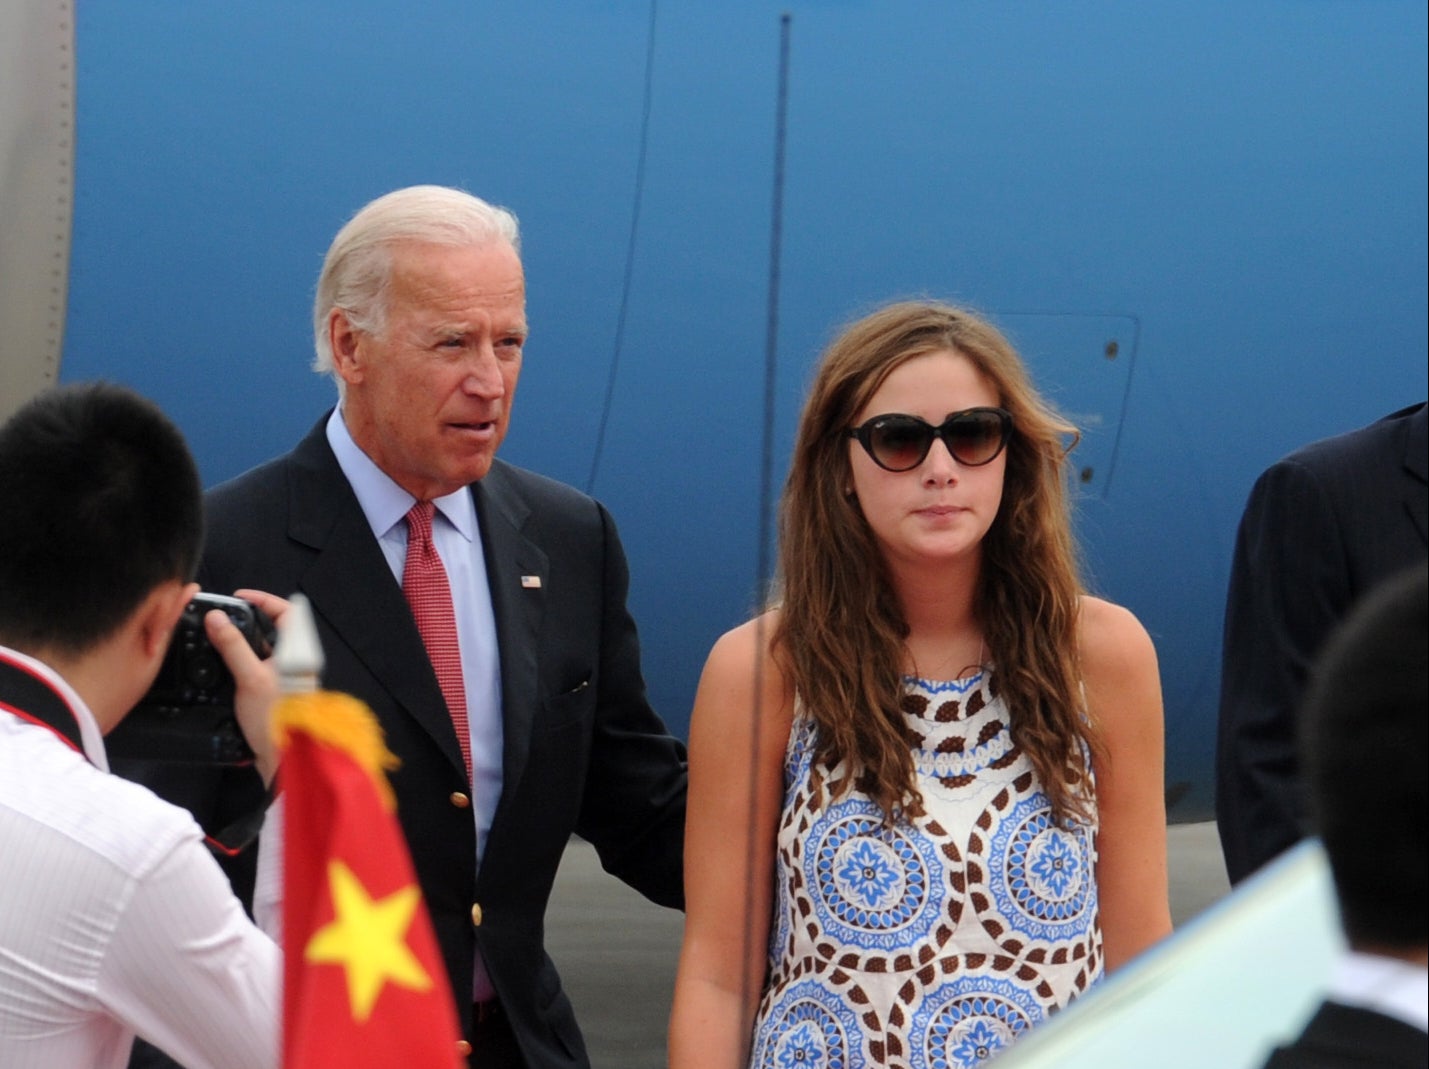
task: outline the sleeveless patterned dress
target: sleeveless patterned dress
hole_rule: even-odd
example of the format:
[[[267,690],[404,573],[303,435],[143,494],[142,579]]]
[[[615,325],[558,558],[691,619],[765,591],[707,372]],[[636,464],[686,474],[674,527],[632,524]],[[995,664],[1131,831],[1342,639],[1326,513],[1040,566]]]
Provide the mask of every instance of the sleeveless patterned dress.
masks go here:
[[[1027,757],[1013,744],[1004,702],[994,693],[990,669],[974,677],[946,683],[905,680],[904,715],[916,734],[915,765],[927,812],[923,818],[885,830],[879,808],[855,789],[834,800],[828,770],[813,763],[816,729],[809,717],[796,714],[785,759],[785,798],[779,829],[769,975],[758,1010],[750,1065],[756,1069],[859,1069],[866,1066],[942,1069],[979,1065],[1098,980],[1103,970],[1094,865],[1096,824],[1057,825]]]

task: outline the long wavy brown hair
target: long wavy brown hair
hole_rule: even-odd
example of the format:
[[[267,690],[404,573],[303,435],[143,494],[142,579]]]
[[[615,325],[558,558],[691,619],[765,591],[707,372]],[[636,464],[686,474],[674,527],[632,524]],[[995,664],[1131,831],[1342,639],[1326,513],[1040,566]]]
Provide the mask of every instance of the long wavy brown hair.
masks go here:
[[[1000,509],[985,538],[973,609],[996,670],[995,689],[1006,701],[1014,742],[1028,755],[1058,819],[1086,818],[1095,794],[1083,748],[1097,743],[1082,700],[1077,639],[1078,604],[1082,589],[1067,502],[1068,452],[1077,432],[1038,395],[1013,347],[992,325],[972,313],[936,302],[918,301],[889,305],[847,326],[823,355],[802,414],[781,506],[777,621],[772,642],[804,710],[819,727],[818,757],[831,768],[845,760],[859,788],[882,808],[888,821],[923,815],[923,800],[915,780],[911,737],[901,710],[908,627],[879,547],[857,501],[845,492],[852,478],[847,430],[890,373],[909,359],[949,349],[971,360],[1013,417]]]

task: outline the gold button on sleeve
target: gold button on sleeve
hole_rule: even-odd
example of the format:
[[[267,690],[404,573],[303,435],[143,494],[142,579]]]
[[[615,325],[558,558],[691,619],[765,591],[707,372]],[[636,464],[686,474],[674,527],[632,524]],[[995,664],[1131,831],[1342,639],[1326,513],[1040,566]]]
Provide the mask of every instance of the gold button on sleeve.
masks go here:
[[[466,1059],[472,1052],[472,1047],[470,1043],[464,1040],[459,1040],[456,1044],[456,1049],[459,1056]]]
[[[482,908],[478,902],[471,907],[471,917],[474,926],[480,926],[483,921],[483,913]]]
[[[471,804],[471,800],[467,794],[459,792],[452,792],[449,798],[450,803],[455,807],[461,809],[468,808]]]

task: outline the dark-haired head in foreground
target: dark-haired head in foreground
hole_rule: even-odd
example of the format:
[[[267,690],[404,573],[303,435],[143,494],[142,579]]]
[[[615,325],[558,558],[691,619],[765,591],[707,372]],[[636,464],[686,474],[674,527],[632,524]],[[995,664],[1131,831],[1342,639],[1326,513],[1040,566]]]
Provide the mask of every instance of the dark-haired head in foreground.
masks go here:
[[[112,632],[156,587],[169,580],[186,584],[194,575],[201,541],[201,491],[198,473],[181,433],[156,405],[127,388],[107,383],[89,383],[49,389],[25,405],[0,429],[0,501],[6,502],[7,518],[0,526],[0,643],[27,650],[51,650],[70,655],[83,653]]]
[[[1429,937],[1429,755],[1425,737],[1429,722],[1429,565],[1419,565],[1393,578],[1368,597],[1329,643],[1314,672],[1305,707],[1302,748],[1314,824],[1328,854],[1348,940],[1355,949],[1423,960]]]

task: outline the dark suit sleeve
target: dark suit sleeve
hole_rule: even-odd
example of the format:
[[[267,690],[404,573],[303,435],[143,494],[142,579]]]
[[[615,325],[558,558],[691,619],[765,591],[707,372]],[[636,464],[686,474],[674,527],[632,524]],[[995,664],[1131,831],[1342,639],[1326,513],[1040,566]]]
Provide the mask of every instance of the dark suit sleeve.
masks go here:
[[[1352,595],[1343,523],[1333,498],[1316,472],[1297,460],[1287,459],[1271,467],[1253,487],[1237,536],[1225,614],[1218,738],[1216,804],[1219,832],[1231,882],[1238,882],[1306,834],[1306,806],[1297,776],[1295,713],[1311,664],[1325,638],[1346,609]]]
[[[588,770],[577,832],[596,847],[604,868],[659,904],[683,909],[682,859],[686,788],[686,757],[684,745],[670,734],[649,704],[641,670],[636,626],[627,608],[628,572],[624,552],[610,516],[601,508],[604,566],[599,688]]]
[[[1298,1038],[1272,1052],[1261,1069],[1419,1069],[1429,1065],[1424,1033],[1409,1023],[1363,1007],[1328,1001],[1322,1002]]]

